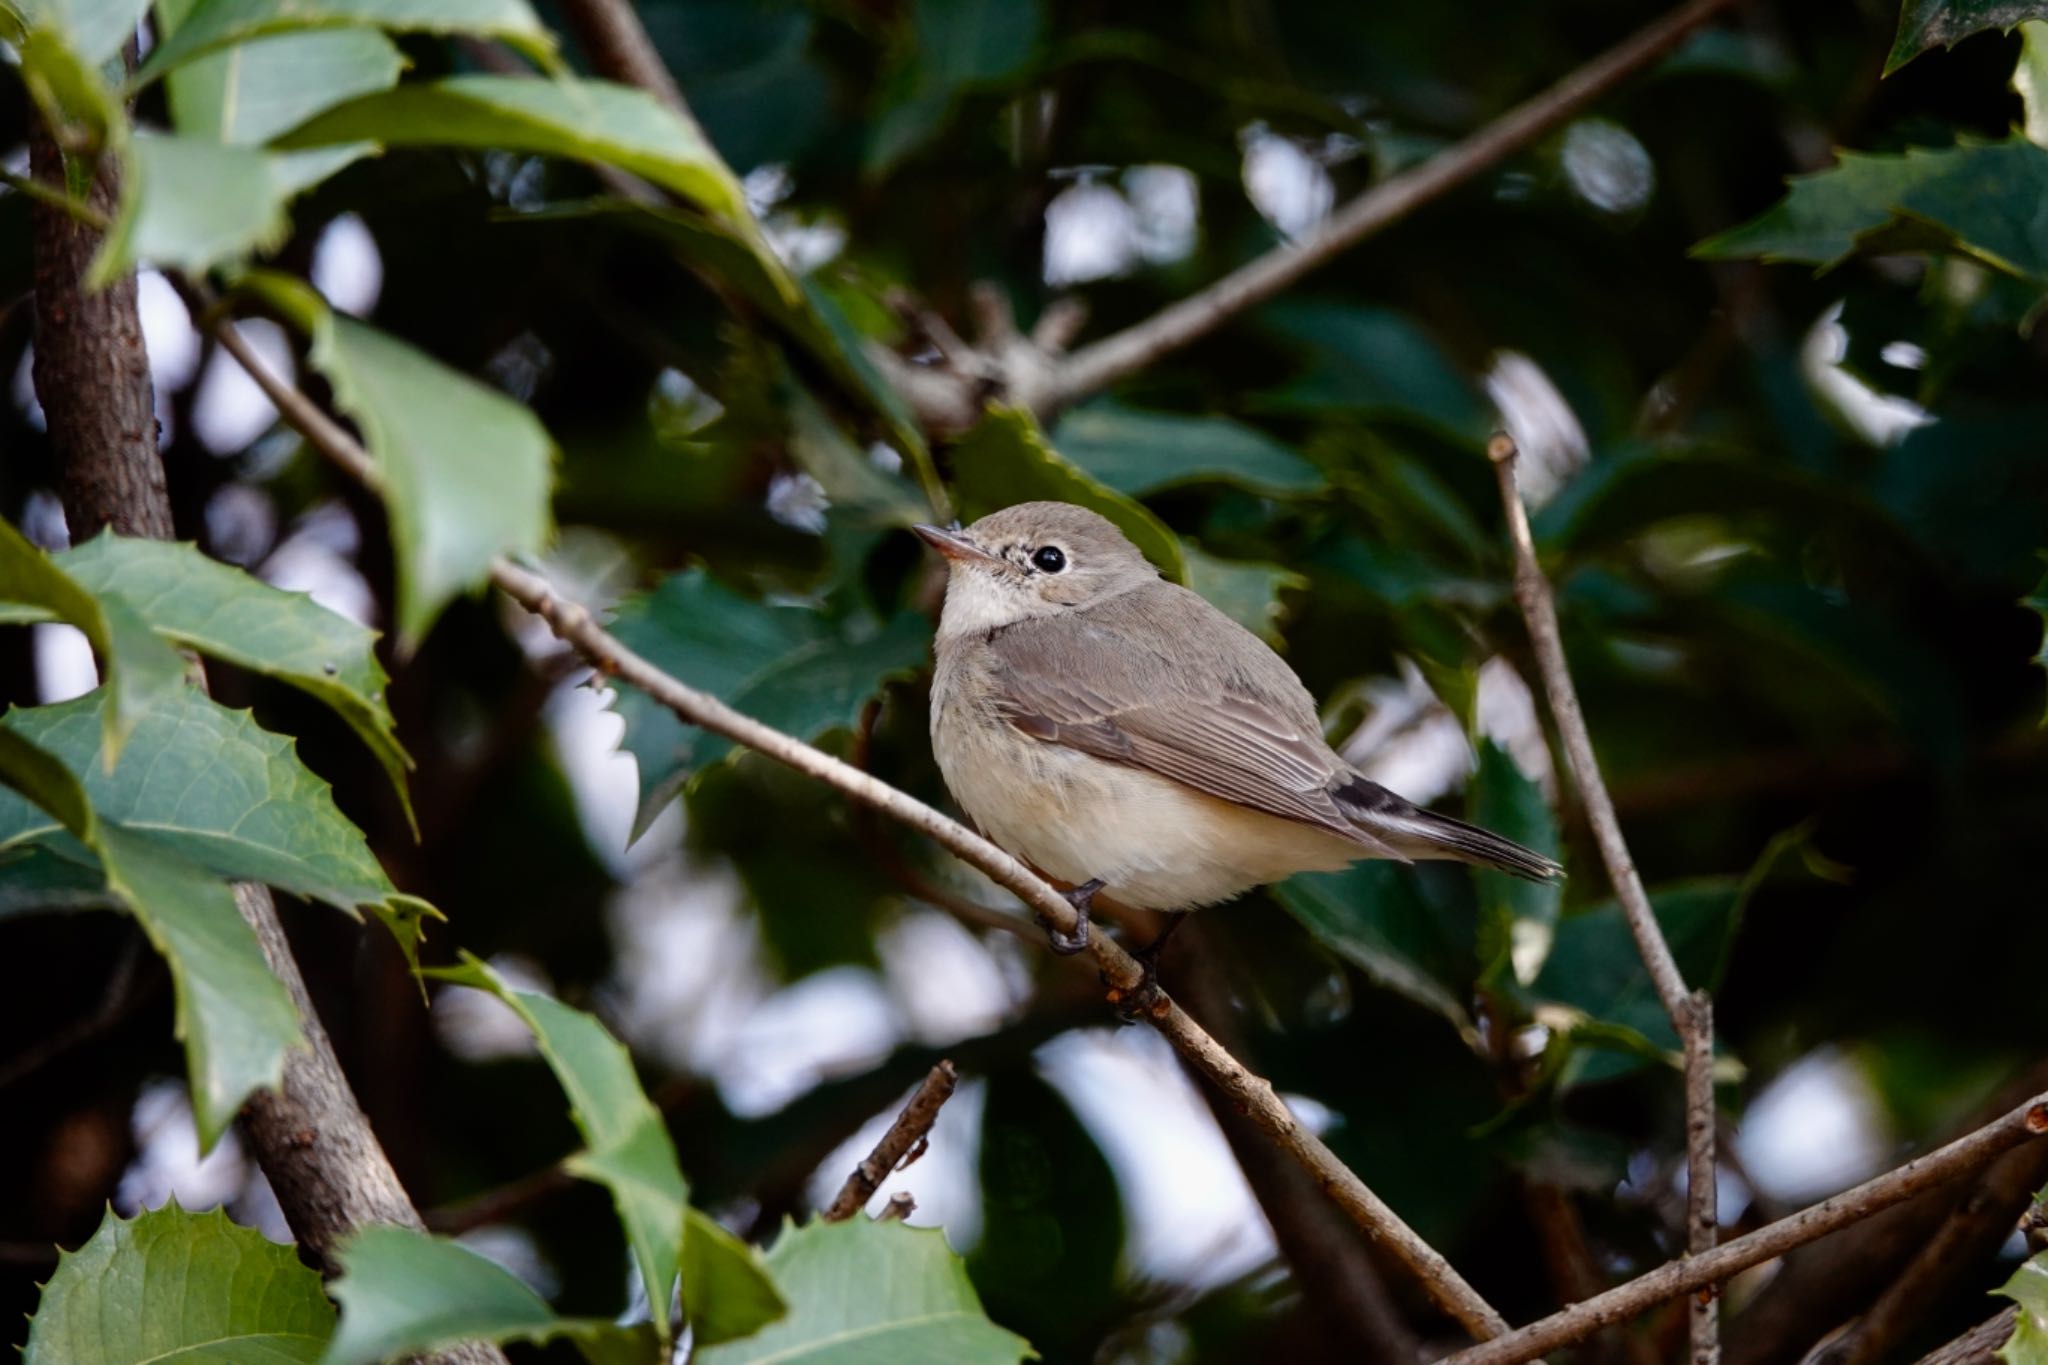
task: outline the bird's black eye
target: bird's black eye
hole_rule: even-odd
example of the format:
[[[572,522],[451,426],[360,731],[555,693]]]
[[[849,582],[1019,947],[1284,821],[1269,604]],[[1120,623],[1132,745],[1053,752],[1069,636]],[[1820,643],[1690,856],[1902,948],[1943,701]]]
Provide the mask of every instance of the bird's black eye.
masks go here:
[[[1036,568],[1047,573],[1058,573],[1066,567],[1066,557],[1058,547],[1048,545],[1038,549],[1031,555],[1031,561]]]

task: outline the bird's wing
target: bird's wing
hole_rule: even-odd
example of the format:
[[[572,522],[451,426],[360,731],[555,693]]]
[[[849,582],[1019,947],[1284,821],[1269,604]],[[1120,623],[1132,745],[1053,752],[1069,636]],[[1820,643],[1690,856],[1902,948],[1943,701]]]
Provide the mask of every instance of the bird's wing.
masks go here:
[[[1213,682],[1194,681],[1161,649],[1163,632],[1143,620],[1140,603],[1123,602],[1111,611],[1087,610],[1043,623],[1024,623],[990,639],[997,709],[1013,727],[1033,738],[1159,774],[1205,794],[1333,833],[1381,856],[1401,856],[1357,823],[1357,808],[1347,788],[1364,782],[1326,745],[1311,700],[1286,665],[1261,642],[1219,614],[1190,623],[1185,612],[1174,613],[1177,625],[1192,626],[1173,646],[1204,651],[1217,667],[1202,670]]]

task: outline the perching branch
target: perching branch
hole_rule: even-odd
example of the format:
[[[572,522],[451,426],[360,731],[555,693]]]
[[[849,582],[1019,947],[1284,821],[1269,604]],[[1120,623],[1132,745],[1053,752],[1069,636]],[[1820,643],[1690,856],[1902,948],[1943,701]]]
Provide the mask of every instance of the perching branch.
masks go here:
[[[74,541],[109,527],[124,535],[170,539],[174,526],[157,439],[150,372],[137,311],[136,283],[132,271],[95,294],[83,289],[83,276],[99,245],[100,232],[54,206],[34,208],[36,315],[35,382],[59,465],[62,499]],[[306,1046],[287,1051],[281,1086],[255,1093],[242,1110],[241,1125],[294,1233],[310,1253],[331,1270],[333,1248],[343,1236],[368,1223],[423,1225],[354,1097],[312,1003],[267,887],[240,883],[235,889],[236,905],[255,933],[267,962],[295,1004]],[[495,1346],[469,1343],[422,1357],[439,1365],[506,1365]],[[32,175],[49,182],[64,183],[63,162],[54,143],[40,130],[32,138]],[[118,199],[118,162],[108,155],[95,170],[89,201],[96,211],[109,212]]]
[[[821,1216],[825,1221],[844,1221],[864,1209],[883,1181],[893,1172],[921,1156],[942,1107],[951,1096],[957,1084],[957,1072],[952,1063],[944,1060],[935,1065],[896,1119],[868,1155],[851,1172],[834,1199]]]
[[[1888,1209],[1922,1192],[1978,1169],[2013,1148],[2048,1135],[2048,1094],[2043,1092],[1970,1134],[1867,1182],[1697,1256],[1688,1255],[1530,1325],[1445,1358],[1441,1365],[1515,1365],[1585,1338],[1608,1324],[1621,1322],[1661,1302],[1710,1287],[1738,1273]]]
[[[703,728],[825,783],[927,836],[1013,893],[1067,935],[1079,924],[1067,899],[1003,849],[919,800],[800,740],[774,729],[679,681],[632,651],[601,627],[584,607],[561,599],[542,575],[500,558],[490,569],[491,583],[541,619],[603,675],[639,688],[687,723]],[[1381,1241],[1409,1268],[1440,1307],[1482,1340],[1507,1330],[1504,1319],[1315,1135],[1301,1125],[1268,1082],[1246,1070],[1164,995],[1145,1015],[1185,1058],[1311,1174],[1325,1194],[1370,1235]],[[314,448],[373,489],[380,483],[375,462],[357,441],[305,395],[273,374],[223,319],[210,327],[285,418]],[[1095,934],[1089,948],[1105,980],[1121,995],[1137,990],[1144,978],[1138,963],[1106,934]]]
[[[1514,479],[1518,450],[1512,438],[1498,433],[1489,443],[1516,560],[1515,589],[1529,632],[1547,697],[1594,835],[1629,927],[1664,1008],[1682,1042],[1688,1182],[1687,1255],[1696,1258],[1713,1247],[1717,1234],[1715,1147],[1716,1137],[1711,999],[1706,991],[1689,992],[1659,925],[1627,845],[1599,766],[1565,655],[1552,592],[1538,562],[1528,518]],[[1713,1365],[1719,1358],[1717,1293],[1696,1294],[1689,1308],[1692,1365]]]
[[[2012,1336],[2018,1321],[2017,1306],[2009,1306],[1958,1337],[1924,1356],[1916,1365],[1991,1365],[2000,1350]]]

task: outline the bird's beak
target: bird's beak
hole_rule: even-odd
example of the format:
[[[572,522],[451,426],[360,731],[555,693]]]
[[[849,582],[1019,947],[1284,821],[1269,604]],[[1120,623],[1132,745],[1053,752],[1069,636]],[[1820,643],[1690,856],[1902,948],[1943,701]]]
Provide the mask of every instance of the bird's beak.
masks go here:
[[[917,535],[944,557],[956,563],[976,563],[994,567],[1008,568],[1007,561],[985,551],[968,539],[957,527],[945,528],[929,524],[918,524],[912,528]]]

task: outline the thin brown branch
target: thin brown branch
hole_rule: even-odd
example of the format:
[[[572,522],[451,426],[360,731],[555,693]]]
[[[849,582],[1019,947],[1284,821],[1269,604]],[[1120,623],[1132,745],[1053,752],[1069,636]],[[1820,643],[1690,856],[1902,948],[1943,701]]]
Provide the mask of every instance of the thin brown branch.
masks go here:
[[[929,837],[1003,886],[1068,935],[1079,925],[1068,900],[1004,850],[928,805],[840,760],[689,687],[636,654],[602,628],[583,606],[560,599],[544,576],[501,559],[490,570],[492,584],[539,617],[604,675],[638,687],[688,723],[709,730],[828,785]],[[1442,1308],[1481,1340],[1505,1330],[1505,1322],[1467,1282],[1323,1143],[1297,1121],[1269,1082],[1248,1072],[1171,1000],[1161,995],[1145,1016],[1182,1054],[1313,1176],[1327,1197],[1403,1262]],[[222,342],[289,422],[319,451],[374,488],[380,482],[370,454],[304,395],[269,371],[224,321],[215,321]],[[1105,980],[1121,994],[1136,990],[1144,979],[1138,963],[1105,933],[1091,936],[1090,951]]]
[[[109,527],[123,534],[169,539],[174,525],[157,440],[149,367],[136,308],[136,285],[132,271],[96,294],[83,290],[84,271],[98,248],[98,233],[54,208],[35,209],[37,318],[35,381],[59,459],[62,500],[74,539]],[[235,888],[236,904],[298,1013],[305,1046],[287,1051],[280,1087],[254,1093],[239,1120],[294,1234],[312,1257],[331,1272],[335,1247],[349,1233],[373,1222],[423,1226],[348,1084],[293,957],[269,889],[243,883]],[[442,1365],[505,1365],[496,1346],[467,1342],[421,1358]],[[63,180],[63,163],[52,142],[38,133],[32,144],[32,173],[47,180]],[[96,171],[90,202],[108,210],[116,200],[116,162],[109,156]]]
[[[1811,1357],[1816,1365],[1867,1365],[1893,1358],[1899,1343],[1932,1310],[1960,1276],[1985,1263],[2009,1235],[2048,1174],[2048,1144],[2039,1144],[2007,1154],[1991,1167],[1967,1197],[1920,1248],[1902,1272],[1847,1332]]]
[[[1690,0],[1538,94],[1420,165],[1391,177],[1351,200],[1313,231],[1246,264],[1200,292],[1177,301],[1145,321],[1078,350],[1065,360],[1041,392],[1017,395],[1043,411],[1055,411],[1100,390],[1203,337],[1249,309],[1277,295],[1316,268],[1462,184],[1560,126],[1633,75],[1668,53],[1699,27],[1731,7],[1737,0]]]
[[[689,112],[677,83],[660,57],[630,0],[566,0],[561,9],[595,73],[612,80],[638,87],[656,96],[674,111],[689,118]]]
[[[1992,1365],[2001,1349],[2011,1337],[2017,1325],[2018,1307],[2013,1305],[1994,1315],[1962,1335],[1922,1357],[1916,1365]]]
[[[1549,1317],[1446,1358],[1443,1365],[1514,1365],[1575,1342],[1612,1323],[1622,1322],[1661,1302],[1715,1285],[1738,1273],[1888,1209],[1923,1191],[1975,1171],[2013,1148],[2048,1135],[2048,1092],[2034,1097],[1972,1133],[1853,1188],[1697,1256],[1688,1255]]]
[[[1716,1115],[1713,1074],[1712,1002],[1706,991],[1690,992],[1661,930],[1623,834],[1599,765],[1565,654],[1552,589],[1538,562],[1530,524],[1516,484],[1517,446],[1504,432],[1489,442],[1516,563],[1515,592],[1525,618],[1547,698],[1590,825],[1637,948],[1682,1045],[1688,1185],[1687,1247],[1690,1258],[1712,1249],[1717,1237]],[[1718,1290],[1708,1285],[1688,1306],[1692,1365],[1715,1365],[1720,1356]]]
[[[899,1168],[917,1160],[928,1144],[929,1134],[944,1104],[951,1097],[957,1084],[957,1071],[951,1062],[943,1060],[934,1066],[896,1119],[871,1151],[851,1172],[834,1199],[821,1216],[826,1221],[845,1221],[864,1209],[883,1181]]]

